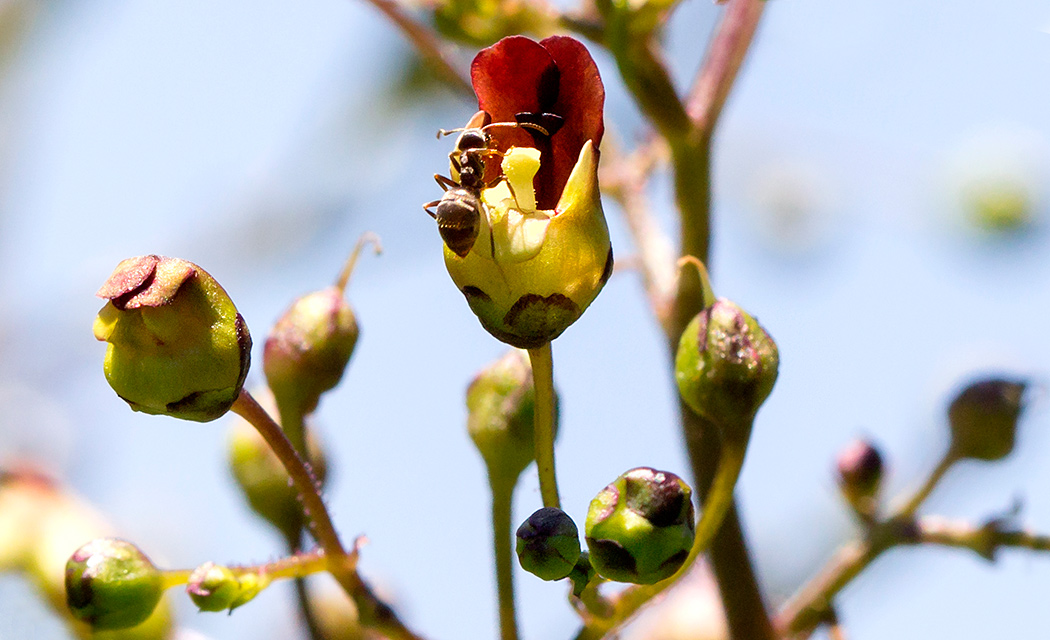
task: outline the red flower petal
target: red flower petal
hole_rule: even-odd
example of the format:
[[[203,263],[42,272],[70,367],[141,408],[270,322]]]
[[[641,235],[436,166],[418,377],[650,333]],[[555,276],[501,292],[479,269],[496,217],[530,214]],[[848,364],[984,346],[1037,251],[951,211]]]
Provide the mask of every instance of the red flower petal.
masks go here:
[[[480,52],[474,59],[471,69],[472,83],[479,100],[479,108],[489,113],[494,122],[515,122],[515,113],[552,113],[562,117],[563,124],[546,145],[540,142],[541,168],[535,180],[539,209],[553,209],[557,202],[585,141],[590,140],[599,145],[604,129],[603,119],[604,89],[596,65],[584,45],[571,37],[553,36],[539,43],[522,36],[511,36]],[[497,148],[504,151],[511,146],[537,146],[537,142],[523,129],[493,128],[491,134]]]

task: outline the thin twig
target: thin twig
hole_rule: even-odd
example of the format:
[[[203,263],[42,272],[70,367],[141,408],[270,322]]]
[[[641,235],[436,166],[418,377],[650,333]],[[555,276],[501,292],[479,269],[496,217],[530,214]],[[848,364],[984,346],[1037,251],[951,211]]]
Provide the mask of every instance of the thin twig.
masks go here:
[[[440,76],[457,92],[467,97],[473,97],[473,90],[469,79],[459,71],[443,50],[435,33],[429,28],[406,14],[398,2],[391,0],[366,0],[391,20],[405,35],[409,39],[424,61],[431,65]]]
[[[604,192],[615,200],[621,209],[636,248],[638,265],[651,307],[661,325],[665,325],[669,317],[671,301],[676,281],[674,265],[674,251],[670,238],[659,226],[652,214],[653,210],[645,193],[645,187],[652,167],[655,163],[652,154],[624,156],[618,153],[617,149],[607,144],[603,150],[603,162],[600,182]],[[646,150],[656,145],[647,145]]]
[[[696,80],[686,100],[687,113],[702,136],[709,137],[713,131],[753,39],[758,24],[766,4],[767,0],[734,0],[729,3],[716,33],[710,44],[705,60],[701,67]]]
[[[358,552],[356,546],[350,554],[344,548],[319,491],[319,485],[310,467],[305,464],[281,428],[247,391],[243,389],[231,409],[256,428],[281,462],[293,482],[303,504],[303,509],[311,533],[323,550],[328,570],[357,605],[362,625],[374,628],[394,640],[422,640],[403,624],[394,611],[377,597],[356,572]]]

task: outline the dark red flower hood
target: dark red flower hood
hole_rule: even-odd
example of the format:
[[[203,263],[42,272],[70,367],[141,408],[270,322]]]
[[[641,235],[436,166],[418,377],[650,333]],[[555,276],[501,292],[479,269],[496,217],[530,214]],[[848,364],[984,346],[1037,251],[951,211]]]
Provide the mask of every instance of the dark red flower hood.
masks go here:
[[[491,135],[496,148],[503,151],[512,146],[538,147],[541,152],[541,167],[534,181],[539,209],[554,209],[585,142],[590,139],[597,149],[604,131],[603,115],[604,89],[596,64],[582,43],[568,36],[553,36],[537,42],[523,36],[510,36],[478,53],[472,64],[471,77],[481,110],[487,112],[493,122],[516,122],[516,114],[531,114],[539,120],[546,112],[563,118],[561,126],[548,140],[529,134],[526,130],[500,127],[493,128]]]

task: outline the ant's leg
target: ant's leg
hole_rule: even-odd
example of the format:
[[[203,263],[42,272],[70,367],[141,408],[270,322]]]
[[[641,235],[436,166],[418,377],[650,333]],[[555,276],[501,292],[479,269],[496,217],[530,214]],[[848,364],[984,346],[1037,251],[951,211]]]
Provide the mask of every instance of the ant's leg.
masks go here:
[[[435,173],[434,177],[435,181],[442,187],[442,189],[447,191],[448,189],[460,186],[457,182],[445,177]]]
[[[437,200],[438,201],[433,201],[429,203],[424,204],[423,207],[424,211],[430,215],[431,217],[436,219],[436,213],[430,210],[430,208],[439,205],[441,201]]]

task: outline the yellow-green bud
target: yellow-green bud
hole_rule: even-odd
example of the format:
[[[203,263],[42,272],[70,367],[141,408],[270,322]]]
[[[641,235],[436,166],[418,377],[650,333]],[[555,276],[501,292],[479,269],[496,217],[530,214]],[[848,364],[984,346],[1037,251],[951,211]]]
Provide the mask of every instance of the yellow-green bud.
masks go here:
[[[252,509],[281,532],[287,540],[297,540],[304,521],[302,506],[298,499],[298,494],[282,464],[255,428],[241,418],[232,422],[228,445],[228,462],[233,476]],[[308,458],[318,482],[323,486],[327,471],[326,459],[314,429],[306,428],[306,437],[309,454]]]
[[[129,628],[138,625],[150,617],[164,592],[163,575],[138,548],[126,541],[112,538],[101,538],[89,542],[73,553],[66,565],[65,583],[68,607],[75,617],[90,624],[95,629],[101,630]]]
[[[1001,459],[1010,454],[1014,447],[1017,424],[1023,407],[1023,395],[1028,383],[1021,381],[992,378],[971,383],[951,401],[948,411],[952,440],[951,446],[953,453],[959,457],[993,461]]]
[[[502,159],[502,170],[507,179],[482,192],[482,209],[478,238],[468,253],[462,258],[445,245],[444,253],[447,270],[486,330],[501,341],[520,348],[536,348],[551,341],[577,320],[601,290],[611,273],[613,262],[608,230],[601,204],[597,176],[597,153],[592,142],[586,141],[554,210],[537,210],[533,179],[540,167],[539,150],[519,146],[508,150]]]
[[[490,473],[514,480],[534,460],[534,409],[535,395],[531,367],[527,356],[519,350],[510,350],[476,376],[467,390],[468,428],[471,437],[485,461]]]
[[[578,530],[572,518],[558,508],[546,507],[536,510],[516,531],[516,553],[523,569],[547,581],[560,580],[570,575],[575,567],[581,552]]]
[[[601,575],[610,580],[640,584],[652,584],[673,575],[687,558],[695,537],[694,509],[691,500],[691,489],[684,481],[673,473],[641,467],[626,472],[600,492],[591,502],[586,521],[586,537],[592,566]]]
[[[190,575],[186,590],[191,599],[201,611],[214,612],[233,609],[249,602],[267,585],[268,581],[253,573],[237,575],[227,567],[206,562],[195,569]]]
[[[306,415],[315,409],[321,395],[338,384],[353,353],[359,334],[359,328],[350,305],[345,300],[342,288],[334,286],[299,297],[285,312],[275,325],[266,341],[264,352],[264,373],[283,414]]]
[[[340,589],[329,582],[318,583],[312,582],[309,597],[309,602],[312,613],[317,626],[321,631],[320,637],[326,640],[366,640],[366,633],[361,623],[357,607],[354,602]]]
[[[846,500],[857,514],[865,518],[873,517],[876,510],[879,491],[883,474],[883,459],[877,448],[871,443],[865,440],[856,440],[844,449],[839,455],[837,461],[837,479],[840,490]]]
[[[108,300],[94,322],[94,334],[97,340],[108,342],[104,367],[107,379],[114,391],[135,410],[202,422],[216,419],[228,411],[239,394],[249,367],[251,340],[247,327],[228,295],[206,271],[188,261],[151,255],[123,260],[96,295]]]
[[[716,424],[728,437],[742,433],[746,436],[756,413],[771,391],[777,376],[779,359],[776,344],[755,319],[728,300],[719,299],[711,306],[703,310],[688,324],[681,336],[676,358],[676,378],[682,399],[692,410]]]

